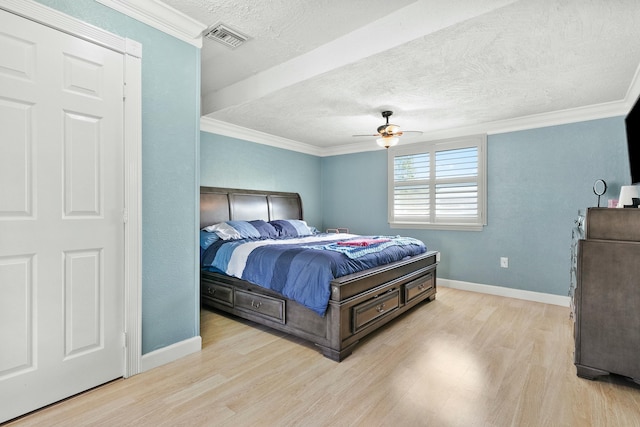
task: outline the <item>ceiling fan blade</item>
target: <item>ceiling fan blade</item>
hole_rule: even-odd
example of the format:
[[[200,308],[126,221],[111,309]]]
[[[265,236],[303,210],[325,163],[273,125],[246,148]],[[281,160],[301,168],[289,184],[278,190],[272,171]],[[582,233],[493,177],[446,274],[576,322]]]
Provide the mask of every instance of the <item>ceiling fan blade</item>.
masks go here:
[[[379,134],[362,134],[358,135],[351,135],[354,137],[377,137],[382,136]]]
[[[404,133],[408,133],[421,134],[424,132],[422,131],[402,131]]]

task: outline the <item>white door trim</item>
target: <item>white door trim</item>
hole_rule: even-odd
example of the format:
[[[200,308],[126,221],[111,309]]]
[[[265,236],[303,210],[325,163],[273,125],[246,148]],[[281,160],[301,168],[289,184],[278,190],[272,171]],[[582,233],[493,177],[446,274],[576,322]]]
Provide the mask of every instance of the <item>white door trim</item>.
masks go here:
[[[141,177],[141,160],[142,156],[141,143],[142,128],[141,117],[141,85],[141,55],[137,56],[127,53],[125,57],[125,101],[124,108],[125,182],[125,290],[124,301],[125,317],[124,321],[125,331],[125,369],[124,376],[128,377],[142,372],[141,365],[142,350],[141,317],[141,293],[142,285],[141,260],[142,248],[141,225],[142,200]],[[127,39],[127,52],[134,50],[141,53],[141,44]]]
[[[124,295],[125,359],[123,376],[128,377],[141,372],[141,149],[142,138],[141,127],[141,61],[142,45],[138,42],[115,35],[31,0],[0,0],[0,9],[4,10],[49,27],[123,54],[125,66],[123,79],[125,84],[124,122],[125,196],[123,218],[125,230],[125,272]]]

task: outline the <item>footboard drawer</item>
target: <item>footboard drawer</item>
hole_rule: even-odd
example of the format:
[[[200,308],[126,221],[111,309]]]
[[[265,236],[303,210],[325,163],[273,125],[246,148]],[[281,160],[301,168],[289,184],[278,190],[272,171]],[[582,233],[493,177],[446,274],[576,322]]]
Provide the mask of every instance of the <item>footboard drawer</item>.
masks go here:
[[[435,285],[435,282],[433,273],[429,273],[414,280],[404,285],[404,299],[405,303],[407,303],[419,296],[433,290]]]
[[[209,282],[201,282],[201,296],[215,301],[228,306],[233,307],[233,288],[221,284]]]
[[[235,292],[235,307],[238,309],[251,312],[283,324],[285,323],[285,301],[279,299],[242,290],[236,289]]]
[[[353,333],[357,332],[376,320],[398,308],[400,304],[400,293],[398,289],[394,289],[394,290],[376,297],[371,300],[358,305],[352,308],[352,318],[353,322],[352,325]]]

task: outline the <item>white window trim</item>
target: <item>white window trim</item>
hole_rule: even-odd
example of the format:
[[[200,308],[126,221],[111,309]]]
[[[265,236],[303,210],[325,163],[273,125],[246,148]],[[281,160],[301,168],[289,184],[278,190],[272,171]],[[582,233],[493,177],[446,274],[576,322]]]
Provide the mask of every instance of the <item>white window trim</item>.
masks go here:
[[[440,140],[420,142],[412,144],[395,146],[388,149],[388,221],[391,228],[406,229],[429,229],[471,231],[482,231],[487,222],[486,208],[487,204],[487,175],[486,171],[487,151],[487,134],[481,134]],[[473,223],[439,222],[432,223],[413,221],[397,221],[394,217],[394,158],[398,156],[462,148],[467,147],[478,147],[478,221]]]

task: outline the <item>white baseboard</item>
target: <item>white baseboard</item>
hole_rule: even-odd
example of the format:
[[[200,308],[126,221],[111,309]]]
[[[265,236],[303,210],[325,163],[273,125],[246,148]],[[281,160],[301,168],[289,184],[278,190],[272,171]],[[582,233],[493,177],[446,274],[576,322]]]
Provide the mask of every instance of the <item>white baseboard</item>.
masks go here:
[[[198,336],[185,340],[151,352],[143,355],[141,359],[141,371],[144,372],[154,368],[176,360],[193,353],[201,351],[202,347],[202,340],[200,336]]]
[[[437,283],[438,286],[499,296],[519,299],[567,307],[570,305],[570,297],[530,291],[490,285],[479,284],[454,280],[437,278]]]

